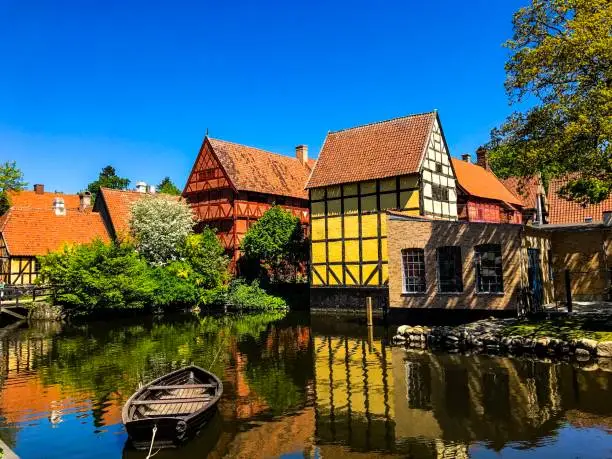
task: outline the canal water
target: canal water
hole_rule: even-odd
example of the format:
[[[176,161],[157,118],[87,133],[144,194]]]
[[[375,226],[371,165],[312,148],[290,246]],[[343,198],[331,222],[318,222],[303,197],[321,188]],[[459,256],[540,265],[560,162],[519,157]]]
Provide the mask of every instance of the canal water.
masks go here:
[[[256,458],[260,457],[315,458],[612,458],[612,373],[590,366],[579,368],[568,363],[538,361],[529,359],[409,351],[388,345],[388,331],[381,329],[368,334],[367,327],[325,316],[263,314],[238,317],[188,317],[74,325],[42,324],[20,329],[1,337],[0,437],[23,458],[144,458],[146,454],[129,449],[120,416],[122,404],[142,383],[192,362],[212,370],[223,379],[225,391],[216,416],[200,436],[179,450],[159,452],[155,458]]]

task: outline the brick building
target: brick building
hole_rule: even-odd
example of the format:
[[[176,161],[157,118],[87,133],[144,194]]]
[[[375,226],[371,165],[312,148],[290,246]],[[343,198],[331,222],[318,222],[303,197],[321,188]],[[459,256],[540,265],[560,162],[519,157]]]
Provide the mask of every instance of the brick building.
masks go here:
[[[434,220],[411,216],[396,212],[389,212],[387,216],[389,264],[389,306],[393,308],[493,310],[516,311],[521,290],[525,288],[533,289],[535,299],[542,305],[553,301],[553,288],[549,270],[551,249],[551,238],[548,232],[523,225]]]
[[[296,147],[296,157],[290,157],[239,144],[211,138],[207,136],[204,140],[187,181],[182,195],[192,207],[200,226],[209,226],[215,228],[222,243],[234,262],[238,260],[240,253],[240,242],[249,227],[274,205],[278,205],[299,218],[306,227],[309,220],[308,194],[304,188],[315,161],[309,160],[307,147],[303,145]]]

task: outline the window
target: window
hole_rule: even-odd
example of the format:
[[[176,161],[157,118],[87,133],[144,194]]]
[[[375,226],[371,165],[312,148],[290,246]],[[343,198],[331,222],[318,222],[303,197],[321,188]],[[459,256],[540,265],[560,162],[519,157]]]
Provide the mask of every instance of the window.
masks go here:
[[[457,246],[446,246],[437,248],[438,273],[439,291],[443,293],[457,293],[463,291],[462,272],[461,247]]]
[[[432,196],[434,200],[439,201],[448,201],[449,197],[448,188],[444,187],[440,185],[432,184]]]
[[[423,249],[404,249],[402,252],[404,291],[406,293],[420,293],[425,292],[425,274],[424,251]]]
[[[442,173],[443,169],[442,164],[436,163],[435,167],[435,171],[438,173]]]
[[[502,265],[501,246],[498,244],[488,244],[475,246],[475,257],[477,285],[477,291],[481,293],[503,293],[503,278]]]

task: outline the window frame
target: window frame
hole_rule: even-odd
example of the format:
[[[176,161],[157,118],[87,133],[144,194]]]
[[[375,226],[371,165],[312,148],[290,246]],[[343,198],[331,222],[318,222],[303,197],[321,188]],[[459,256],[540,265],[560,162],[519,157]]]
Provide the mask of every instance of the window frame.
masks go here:
[[[474,246],[474,259],[476,283],[476,294],[484,294],[503,295],[504,293],[503,256],[501,244],[482,244]],[[481,274],[482,266],[482,255],[485,253],[495,253],[493,266],[487,266],[486,269],[492,269],[496,272],[494,276],[484,276]],[[482,281],[483,277],[495,277],[499,280],[495,284],[489,283],[489,288],[485,290]],[[490,289],[491,285],[497,285],[498,289],[494,290]],[[499,265],[496,263],[499,257]]]
[[[463,271],[463,259],[461,246],[441,246],[436,248],[436,263],[438,288],[438,293],[443,294],[461,294],[464,292]],[[443,290],[443,282],[452,282],[449,280],[442,281],[442,257],[441,259],[442,252],[448,250],[448,253],[453,253],[452,265],[454,269],[454,285],[460,287],[453,290]],[[455,258],[458,254],[458,266],[457,265],[457,259]],[[447,266],[451,265],[446,260]],[[458,272],[455,270],[459,267]]]
[[[432,189],[432,199],[435,201],[444,202],[448,202],[449,200],[449,188],[439,184],[433,184],[431,185]]]
[[[401,250],[402,276],[402,294],[407,295],[422,295],[426,293],[427,289],[427,282],[425,258],[425,252],[423,248],[413,247],[415,248],[405,248]],[[408,261],[414,270],[417,265],[416,269],[420,272],[420,276],[408,276]],[[415,288],[419,285],[419,289],[409,290],[408,279],[417,279],[417,281],[411,283],[410,286]],[[407,260],[407,254],[417,255],[417,260]]]

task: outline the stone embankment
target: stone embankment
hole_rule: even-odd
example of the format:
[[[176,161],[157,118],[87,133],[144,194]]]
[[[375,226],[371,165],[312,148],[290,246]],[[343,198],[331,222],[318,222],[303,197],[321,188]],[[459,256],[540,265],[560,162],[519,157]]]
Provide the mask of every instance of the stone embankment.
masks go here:
[[[598,341],[587,338],[565,340],[553,337],[540,336],[536,337],[514,335],[508,334],[508,327],[515,324],[517,319],[487,319],[467,324],[455,326],[413,326],[403,325],[399,327],[393,339],[396,344],[402,344],[414,348],[443,348],[449,350],[467,350],[496,353],[530,353],[550,355],[573,355],[579,360],[587,360],[593,357],[612,358],[612,341]]]

